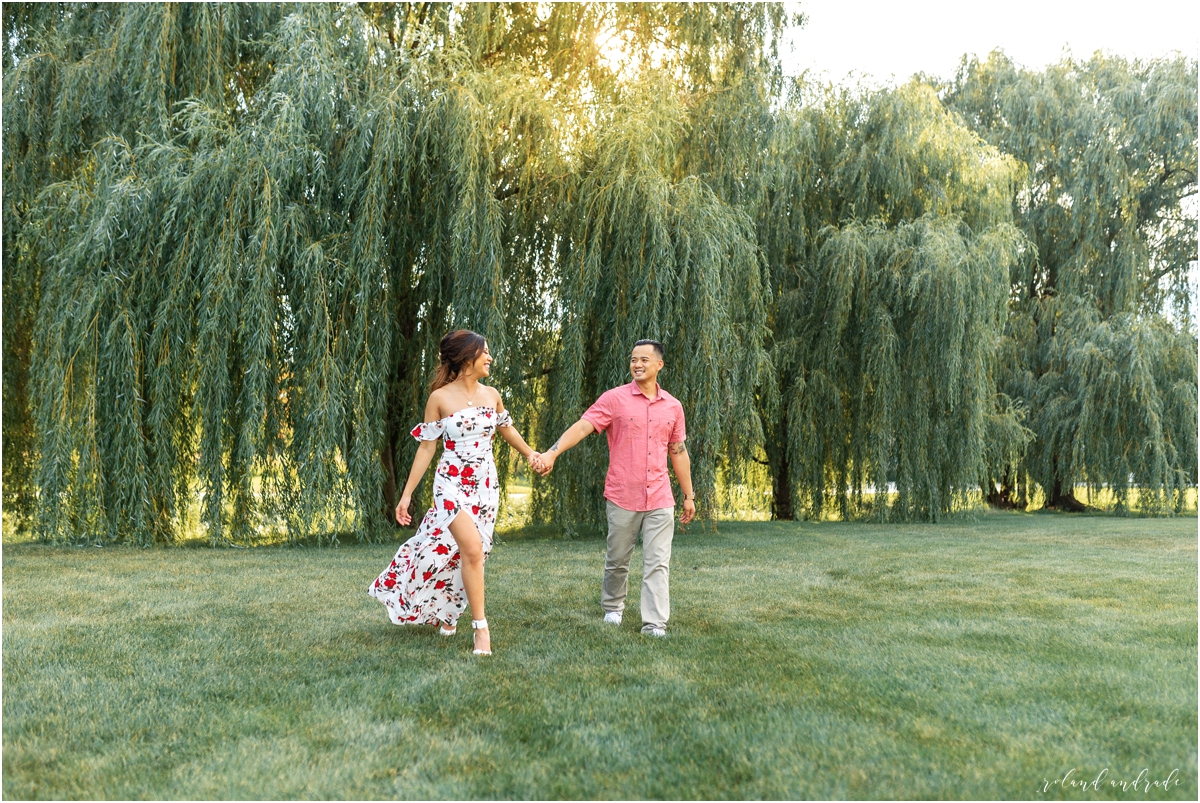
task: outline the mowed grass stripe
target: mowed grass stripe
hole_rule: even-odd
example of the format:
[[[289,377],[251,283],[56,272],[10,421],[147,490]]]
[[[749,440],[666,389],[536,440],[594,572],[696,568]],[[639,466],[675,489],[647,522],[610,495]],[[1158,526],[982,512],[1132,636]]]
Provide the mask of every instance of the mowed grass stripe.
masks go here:
[[[1145,767],[1157,779],[1178,768],[1179,784],[1137,798],[1196,798],[1196,521],[992,514],[934,526],[782,523],[721,524],[719,533],[678,533],[673,552],[671,637],[657,641],[638,635],[639,550],[636,555],[624,625],[603,626],[598,603],[604,541],[509,540],[498,545],[488,563],[488,614],[497,654],[485,661],[470,656],[468,626],[452,639],[390,625],[364,589],[396,548],[213,550],[56,549],[27,544],[4,549],[4,796],[30,798],[1078,798],[1080,789],[1042,786],[1076,767],[1074,778],[1131,780]],[[1132,792],[1103,785],[1083,796],[1129,799]]]

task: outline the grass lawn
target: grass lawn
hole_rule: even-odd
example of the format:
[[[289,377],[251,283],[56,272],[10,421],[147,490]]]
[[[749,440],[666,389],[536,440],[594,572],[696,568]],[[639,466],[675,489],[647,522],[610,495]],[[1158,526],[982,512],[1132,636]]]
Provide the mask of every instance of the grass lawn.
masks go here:
[[[488,563],[488,610],[496,655],[472,657],[468,626],[452,639],[390,625],[366,585],[389,560],[396,545],[248,550],[6,547],[3,553],[3,793],[5,798],[849,798],[1196,799],[1197,792],[1197,521],[984,513],[977,518],[931,526],[780,523],[722,523],[719,534],[676,533],[669,639],[638,635],[639,568],[631,573],[630,607],[619,629],[601,624],[598,601],[604,542],[503,538]],[[1072,787],[1107,770],[1097,789]],[[1176,771],[1168,787],[1142,787]]]

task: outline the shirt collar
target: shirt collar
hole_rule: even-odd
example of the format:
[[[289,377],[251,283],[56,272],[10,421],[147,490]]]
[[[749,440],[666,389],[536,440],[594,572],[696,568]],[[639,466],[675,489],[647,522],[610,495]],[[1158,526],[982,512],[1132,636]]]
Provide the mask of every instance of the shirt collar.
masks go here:
[[[651,403],[663,398],[664,391],[656,380],[656,395],[655,399],[651,400],[642,392],[636,381],[632,381],[629,385],[631,389],[631,395],[642,395]]]

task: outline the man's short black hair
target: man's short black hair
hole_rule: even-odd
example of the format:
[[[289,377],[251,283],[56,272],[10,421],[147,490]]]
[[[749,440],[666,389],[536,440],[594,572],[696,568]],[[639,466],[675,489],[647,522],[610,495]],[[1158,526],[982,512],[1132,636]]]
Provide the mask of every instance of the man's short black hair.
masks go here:
[[[653,347],[657,355],[658,359],[663,360],[664,358],[664,347],[660,342],[650,339],[643,339],[637,341],[635,344],[635,348],[638,346],[649,345]]]

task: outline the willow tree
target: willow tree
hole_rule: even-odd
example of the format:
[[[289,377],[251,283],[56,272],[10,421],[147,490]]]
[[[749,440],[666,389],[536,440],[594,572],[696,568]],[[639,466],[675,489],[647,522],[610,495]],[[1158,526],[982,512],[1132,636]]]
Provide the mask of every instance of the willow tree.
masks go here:
[[[413,444],[407,436],[445,329],[465,325],[485,333],[499,358],[495,377],[522,425],[536,420],[544,432],[618,378],[631,339],[657,335],[696,370],[678,372],[672,383],[699,431],[697,485],[710,488],[714,458],[736,434],[722,418],[751,392],[729,401],[721,385],[738,376],[722,350],[761,351],[761,270],[750,219],[676,164],[692,101],[715,87],[783,23],[779,8],[758,6],[393,4],[262,7],[133,5],[5,9],[5,258],[22,282],[5,286],[4,308],[34,309],[24,343],[31,344],[30,396],[36,441],[39,532],[48,539],[156,541],[176,538],[196,488],[203,494],[202,517],[212,541],[253,542],[266,526],[298,536],[353,528],[362,539],[380,535]],[[561,475],[538,507],[587,517],[599,470],[579,465]]]
[[[553,275],[562,308],[559,350],[547,369],[548,414],[543,417],[542,438],[548,443],[606,389],[628,381],[628,351],[638,338],[654,338],[666,344],[666,365],[661,382],[683,401],[687,416],[694,480],[702,513],[710,513],[718,463],[742,466],[762,439],[754,399],[768,371],[765,314],[770,292],[753,219],[740,199],[725,193],[710,165],[712,155],[748,166],[759,158],[757,137],[730,139],[712,136],[714,128],[744,128],[761,106],[753,100],[769,95],[779,84],[778,35],[787,20],[778,7],[762,6],[731,15],[717,5],[677,7],[714,18],[713,26],[728,38],[725,48],[688,50],[666,59],[660,50],[631,47],[626,69],[641,74],[637,84],[613,84],[611,102],[588,129],[580,151],[586,164],[567,188]],[[585,444],[578,458],[557,465],[554,486],[535,486],[535,513],[564,524],[602,521],[603,447],[596,441]]]
[[[993,503],[1025,506],[1032,486],[1041,485],[1049,508],[1082,509],[1073,492],[1078,483],[1112,489],[1119,510],[1128,509],[1130,489],[1136,485],[1140,508],[1149,513],[1180,508],[1187,487],[1196,485],[1196,335],[1187,275],[1196,262],[1197,114],[1197,63],[1181,57],[1142,62],[1101,55],[1084,62],[1067,59],[1040,72],[1020,69],[998,51],[984,60],[967,60],[944,93],[947,106],[990,142],[1021,161],[1024,171],[1010,198],[1015,221],[1035,247],[1036,258],[1014,264],[1010,279],[1010,304],[997,379],[1000,390],[1029,412],[1027,424],[1036,436],[1023,460],[992,467],[988,479]]]
[[[842,516],[938,519],[976,487],[986,453],[995,438],[1024,438],[1016,414],[996,396],[990,368],[1002,322],[1009,267],[1021,257],[1021,238],[1011,226],[1008,204],[1015,164],[951,118],[931,89],[914,82],[893,91],[829,90],[812,95],[797,94],[779,116],[768,146],[771,155],[759,215],[759,237],[770,264],[775,303],[770,314],[774,380],[760,395],[760,411],[768,424],[764,447],[774,483],[774,516],[821,516],[832,506]],[[899,494],[894,505],[886,500],[890,482]]]
[[[136,16],[121,7],[105,4],[8,3],[3,9],[4,126],[3,130],[4,392],[4,505],[7,512],[32,513],[38,448],[29,375],[44,265],[36,235],[28,228],[39,196],[50,184],[69,179],[87,164],[93,146],[113,135],[132,142],[140,132],[166,136],[175,104],[190,96],[216,103],[233,89],[247,86],[260,68],[261,38],[279,12],[267,6],[222,7],[199,4],[149,4]]]
[[[571,222],[560,250],[561,345],[549,377],[543,442],[570,424],[606,389],[628,381],[628,355],[632,343],[641,338],[655,338],[665,343],[667,364],[661,382],[685,403],[698,498],[708,500],[714,487],[716,463],[726,442],[736,435],[736,426],[753,418],[753,396],[758,379],[756,366],[764,360],[763,271],[750,218],[724,202],[696,176],[672,177],[685,112],[676,104],[664,103],[664,91],[653,89],[627,99],[616,118],[595,135],[594,165],[573,190]],[[538,506],[566,524],[598,519],[604,482],[602,448],[593,442],[585,452],[560,468],[552,504],[539,494]]]

